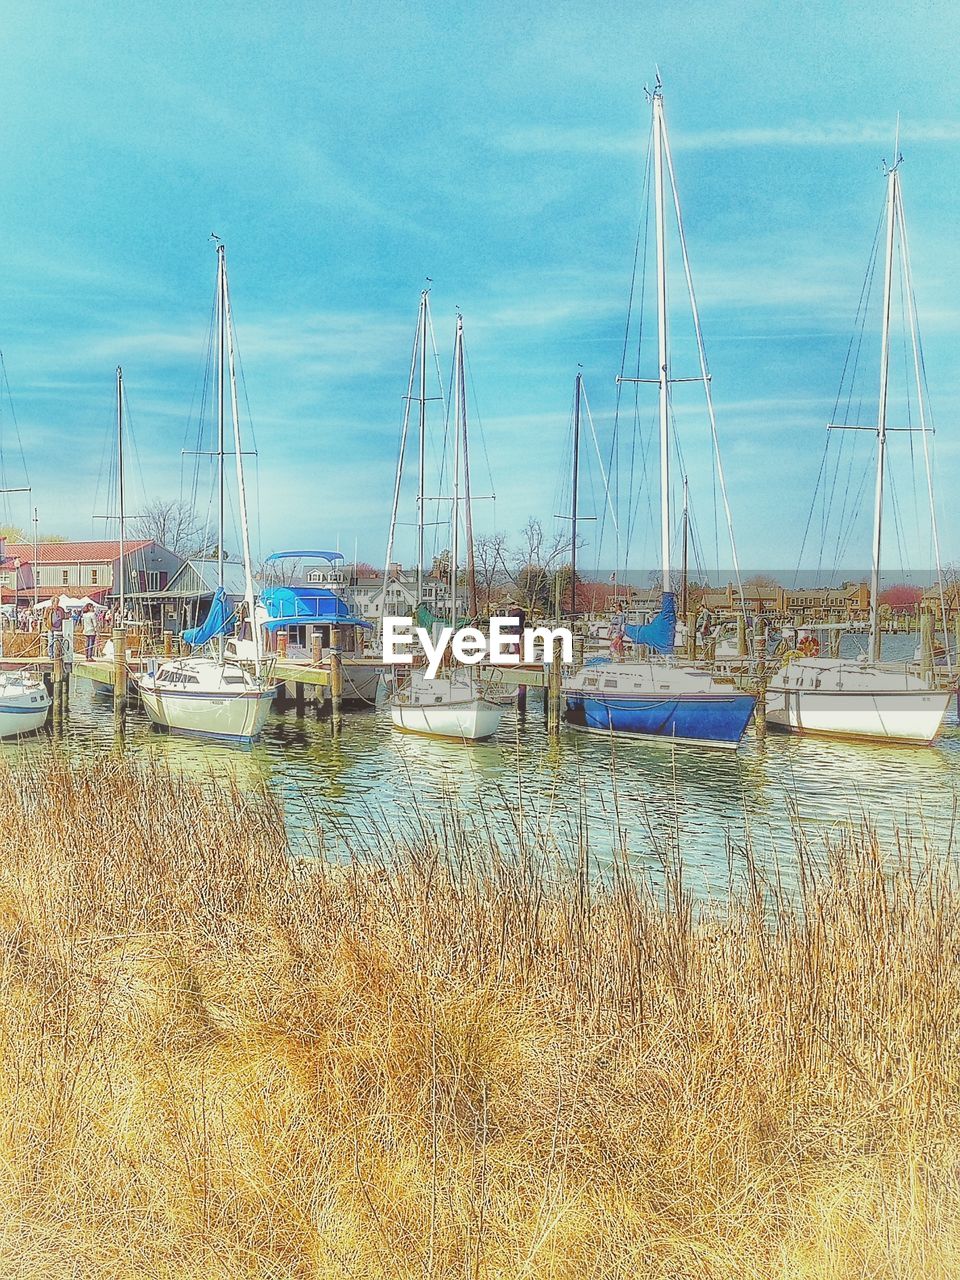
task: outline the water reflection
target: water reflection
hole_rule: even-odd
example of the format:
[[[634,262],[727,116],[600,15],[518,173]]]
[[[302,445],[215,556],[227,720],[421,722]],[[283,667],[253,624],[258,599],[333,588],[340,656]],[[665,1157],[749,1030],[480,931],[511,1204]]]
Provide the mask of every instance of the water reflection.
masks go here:
[[[548,740],[538,695],[532,693],[526,718],[509,712],[495,741],[464,746],[395,733],[384,708],[349,714],[339,739],[316,713],[271,715],[262,741],[249,749],[156,733],[136,707],[125,712],[123,738],[116,736],[112,701],[95,696],[86,682],[76,681],[60,740],[70,752],[116,751],[163,760],[173,769],[250,789],[268,785],[281,800],[291,841],[306,848],[342,849],[435,823],[456,810],[485,834],[511,840],[518,829],[548,831],[559,853],[572,843],[587,842],[594,857],[607,861],[621,847],[635,864],[656,870],[665,852],[679,840],[686,864],[708,885],[725,883],[728,853],[749,840],[762,860],[789,865],[793,858],[797,828],[814,839],[865,815],[885,837],[935,838],[942,847],[952,840],[960,767],[960,731],[953,708],[942,739],[931,749],[848,743],[768,734],[762,741],[749,734],[738,752],[616,740],[564,730],[558,743]],[[41,739],[0,745],[2,752],[35,752],[44,746]]]

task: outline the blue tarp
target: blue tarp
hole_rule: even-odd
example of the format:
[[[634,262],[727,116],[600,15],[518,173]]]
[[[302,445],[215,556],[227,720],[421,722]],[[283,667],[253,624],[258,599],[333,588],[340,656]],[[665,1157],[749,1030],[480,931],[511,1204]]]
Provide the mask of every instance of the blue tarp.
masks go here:
[[[639,626],[628,624],[625,629],[626,636],[636,645],[644,645],[660,653],[668,655],[673,653],[676,623],[676,616],[673,592],[664,592],[660,613],[647,624]]]
[[[373,625],[352,614],[346,602],[330,589],[318,587],[276,587],[263,590],[259,600],[268,613],[268,621],[264,624],[266,630],[273,632],[290,625],[322,625],[359,626],[371,629]]]
[[[228,599],[223,587],[218,587],[213,597],[207,617],[203,624],[198,627],[184,630],[182,639],[192,647],[200,647],[217,637],[225,634],[232,629],[235,618],[235,609]]]

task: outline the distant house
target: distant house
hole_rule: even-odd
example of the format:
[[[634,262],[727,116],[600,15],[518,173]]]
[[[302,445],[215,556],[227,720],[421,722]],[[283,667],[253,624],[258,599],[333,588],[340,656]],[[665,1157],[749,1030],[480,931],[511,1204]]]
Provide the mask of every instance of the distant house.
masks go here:
[[[157,619],[163,629],[179,634],[187,627],[192,627],[203,620],[219,583],[218,563],[216,559],[191,559],[183,563],[162,591],[145,594],[142,598],[145,605],[158,615]],[[225,561],[223,567],[224,588],[229,600],[236,602],[243,599],[245,592],[245,573],[243,564],[236,561]],[[255,592],[259,593],[259,585],[255,582]]]
[[[437,616],[446,616],[450,610],[450,597],[449,582],[432,575],[425,576],[423,583],[423,600],[417,600],[417,575],[415,569],[405,569],[396,563],[391,566],[385,586],[383,573],[355,578],[347,576],[346,586],[352,594],[352,603],[359,616],[372,623],[378,622],[385,613],[389,616],[413,616],[419,603],[423,603]],[[308,581],[337,588],[332,576],[313,576],[325,571],[310,571]]]
[[[46,599],[55,594],[106,600],[116,598],[119,592],[120,542],[115,540],[74,542],[39,542],[35,558],[33,544],[0,543],[0,586],[13,593],[21,604],[31,604],[34,598]],[[150,538],[124,542],[124,592],[131,597],[139,593],[163,590],[182,563],[182,559]]]

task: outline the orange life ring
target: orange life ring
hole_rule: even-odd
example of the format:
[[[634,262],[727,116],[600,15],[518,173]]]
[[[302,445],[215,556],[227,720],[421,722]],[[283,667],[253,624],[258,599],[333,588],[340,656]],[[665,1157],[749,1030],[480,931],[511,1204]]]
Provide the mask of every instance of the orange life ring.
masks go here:
[[[819,641],[815,636],[807,635],[800,640],[798,647],[800,653],[805,657],[815,657],[819,656],[820,648]]]

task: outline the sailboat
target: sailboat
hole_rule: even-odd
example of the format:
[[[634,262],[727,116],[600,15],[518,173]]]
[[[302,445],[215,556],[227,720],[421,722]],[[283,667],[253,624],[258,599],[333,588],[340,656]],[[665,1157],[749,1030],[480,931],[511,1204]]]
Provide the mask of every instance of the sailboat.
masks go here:
[[[653,122],[654,198],[656,227],[658,370],[656,379],[620,378],[619,382],[649,382],[659,386],[660,520],[662,603],[660,612],[648,625],[626,627],[628,639],[661,656],[644,661],[613,662],[610,658],[593,658],[564,684],[567,723],[577,729],[608,732],[681,743],[736,748],[755,710],[755,698],[713,678],[708,670],[673,663],[676,629],[676,609],[671,577],[670,459],[672,446],[671,389],[675,381],[703,381],[714,442],[716,437],[710,381],[693,290],[664,115],[662,89],[658,78],[651,100]],[[665,179],[668,174],[699,353],[700,378],[675,380],[671,375],[667,303]],[[722,469],[717,450],[718,476],[723,484]]]
[[[41,729],[45,723],[53,700],[42,679],[27,671],[1,671],[0,676],[0,738],[17,737]],[[32,492],[28,485],[0,487],[0,495]],[[37,597],[38,558],[35,551],[33,559],[34,594],[35,602]],[[4,655],[4,619],[0,616],[0,660]],[[9,386],[6,381],[6,371],[0,355],[0,375],[9,396]],[[17,601],[15,592],[13,607],[15,613]]]
[[[217,331],[218,469],[219,501],[218,586],[204,624],[182,634],[186,643],[199,650],[214,643],[214,654],[200,653],[161,663],[133,677],[150,720],[172,731],[248,741],[259,736],[275,693],[275,685],[268,678],[263,656],[260,628],[254,624],[256,603],[251,557],[235,367],[233,327],[227,275],[225,245],[217,241],[218,264],[215,323]],[[223,638],[237,627],[237,612],[226,596],[224,585],[226,390],[228,384],[242,542],[245,587],[244,598],[246,618],[251,621],[253,655],[250,663],[226,657]]]
[[[941,589],[941,610],[945,614],[938,536],[929,456],[926,400],[899,174],[900,159],[898,138],[895,163],[887,172],[885,219],[886,226],[878,415],[876,425],[829,424],[838,428],[874,430],[877,438],[868,655],[861,661],[823,657],[793,657],[772,677],[767,689],[767,722],[771,727],[790,732],[911,743],[929,743],[937,736],[952,694],[935,688],[904,665],[881,664],[881,634],[879,620],[879,597],[888,427],[891,313],[895,259],[899,259],[910,341],[922,440],[934,546]]]
[[[116,442],[117,450],[118,548],[117,620],[121,625],[126,623],[126,530],[124,444],[124,392],[122,367],[118,366],[116,372]],[[114,691],[113,683],[93,678],[91,682],[95,693],[112,696]],[[104,641],[103,652],[104,659],[112,661],[114,654],[112,637]],[[115,518],[109,515],[100,518],[110,520]]]
[[[466,741],[484,740],[497,732],[505,710],[505,702],[489,694],[473,668],[453,666],[430,680],[424,671],[414,667],[403,681],[393,681],[389,702],[392,723],[398,730],[425,735]],[[459,532],[461,507],[464,513],[468,592],[468,613],[472,619],[476,613],[476,591],[473,558],[471,500],[470,494],[466,388],[462,317],[458,313],[454,357],[453,391],[454,453],[452,474],[451,545],[449,573],[452,626],[458,625]],[[401,440],[384,579],[384,610],[399,500],[410,402],[415,398],[419,402],[418,475],[418,536],[417,587],[419,603],[423,596],[425,508],[425,450],[427,387],[427,343],[430,327],[428,291],[422,291],[410,381],[412,394],[415,372],[419,367],[419,396],[408,395]]]

